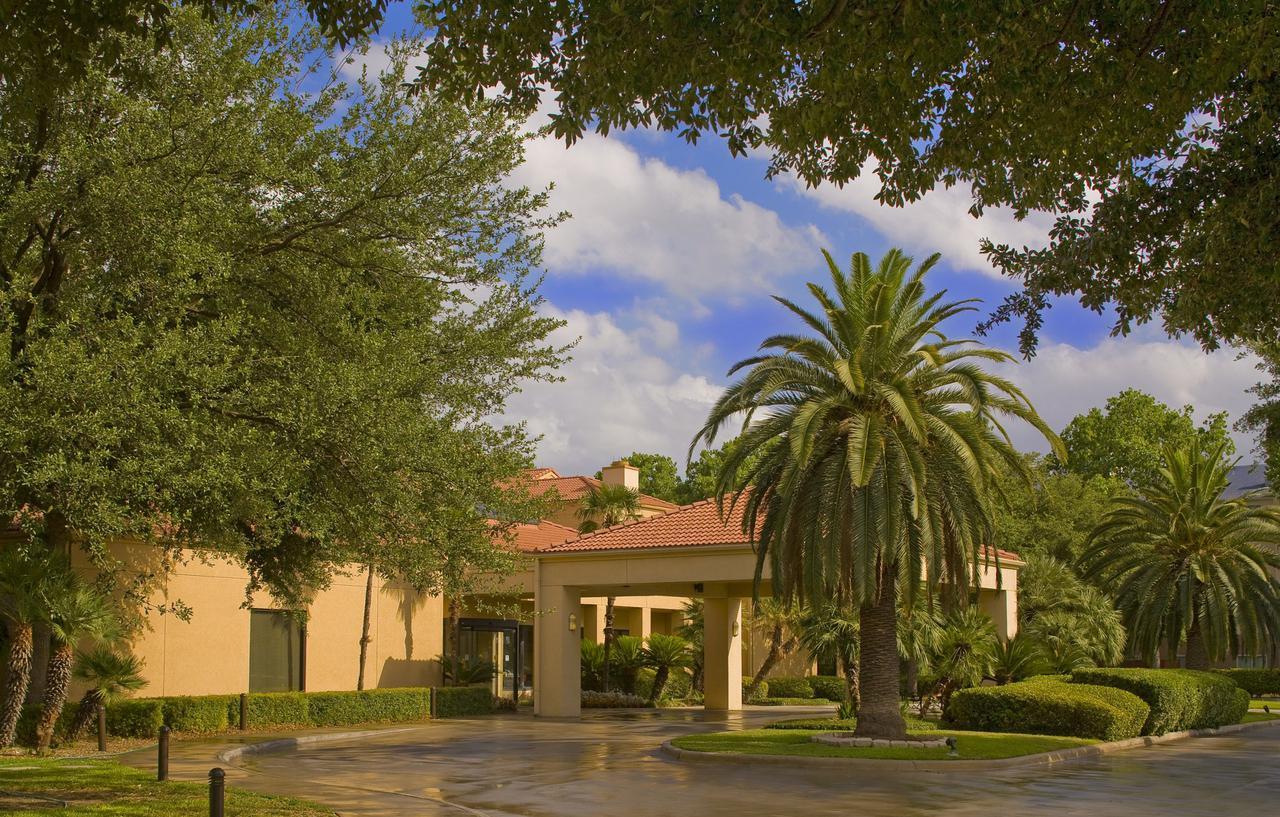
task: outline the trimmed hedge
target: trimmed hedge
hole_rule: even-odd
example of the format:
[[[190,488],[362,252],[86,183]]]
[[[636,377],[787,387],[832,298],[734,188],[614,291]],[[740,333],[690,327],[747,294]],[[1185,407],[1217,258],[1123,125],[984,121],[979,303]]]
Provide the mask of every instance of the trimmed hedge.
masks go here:
[[[253,693],[248,696],[248,727],[254,727],[296,725],[309,725],[308,708],[308,693],[296,692],[279,692],[275,693]],[[235,719],[238,726],[238,711]]]
[[[768,680],[762,680],[756,689],[753,695],[748,696],[747,691],[751,681],[750,677],[743,679],[743,702],[756,703],[768,697],[770,687]]]
[[[116,701],[106,708],[106,724],[108,733],[112,736],[130,738],[144,738],[156,736],[160,728],[164,723],[164,699],[156,698],[143,698]]]
[[[644,708],[649,705],[645,699],[633,694],[619,691],[603,692],[586,690],[581,693],[581,708]]]
[[[1273,695],[1280,695],[1280,669],[1226,669],[1214,671],[1229,678],[1238,686],[1252,696],[1259,697]]]
[[[475,715],[490,714],[493,710],[493,696],[488,686],[474,686],[470,687],[442,687],[436,689],[436,708],[431,717],[436,718],[464,717]]]
[[[319,692],[307,694],[307,712],[310,725],[321,727],[343,726],[357,723],[425,721],[430,718],[430,690],[426,688],[390,688],[350,692]],[[485,686],[485,702],[487,707],[491,707],[491,696]]]
[[[836,676],[808,676],[807,680],[813,691],[815,697],[824,699],[839,703],[846,699],[847,686],[844,678]]]
[[[807,679],[798,677],[777,677],[768,679],[769,687],[769,696],[779,698],[790,698],[813,699],[815,695],[814,688]]]
[[[1082,669],[1073,673],[1073,682],[1108,686],[1128,691],[1143,699],[1149,706],[1150,712],[1143,729],[1144,735],[1160,735],[1167,732],[1217,727],[1240,722],[1248,710],[1249,695],[1229,678],[1210,672],[1176,669],[1119,668],[1115,669]]]
[[[24,706],[20,714],[16,729],[15,741],[21,745],[34,745],[36,729],[42,708],[39,704]],[[54,731],[55,739],[66,732],[73,721],[78,707],[79,701],[68,701],[61,712]]]
[[[953,694],[944,719],[945,725],[964,730],[1068,736],[1110,741],[1138,737],[1150,712],[1148,705],[1136,695],[1113,687],[1043,680],[990,687],[980,687],[958,690]]]
[[[232,724],[232,712],[236,712],[234,719],[238,724],[238,696],[220,695],[208,696],[181,696],[161,698],[164,724],[174,731],[188,733],[205,733],[223,731]]]

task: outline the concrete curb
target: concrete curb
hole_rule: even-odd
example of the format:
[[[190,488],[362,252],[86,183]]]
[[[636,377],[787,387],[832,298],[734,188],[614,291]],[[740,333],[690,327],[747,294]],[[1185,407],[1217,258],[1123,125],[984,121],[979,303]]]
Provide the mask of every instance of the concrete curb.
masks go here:
[[[275,739],[258,743],[236,746],[219,752],[215,757],[220,762],[234,764],[242,758],[248,756],[294,750],[304,746],[352,740],[411,731],[417,727],[396,727],[384,729],[334,733],[325,733]]]
[[[1102,756],[1126,750],[1152,746],[1188,738],[1220,736],[1258,728],[1280,725],[1280,719],[1230,725],[1214,729],[1191,730],[1097,744],[1016,757],[985,760],[906,760],[865,758],[815,757],[694,751],[676,747],[670,739],[661,745],[659,752],[675,760],[689,762],[726,763],[745,765],[791,765],[811,767],[863,768],[887,771],[962,772],[987,771],[1051,765]]]

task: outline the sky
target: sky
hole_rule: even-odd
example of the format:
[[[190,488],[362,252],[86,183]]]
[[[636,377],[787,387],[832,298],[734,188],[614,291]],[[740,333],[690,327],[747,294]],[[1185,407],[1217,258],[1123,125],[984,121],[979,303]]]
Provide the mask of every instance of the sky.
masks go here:
[[[982,237],[1021,246],[1043,245],[1051,219],[1039,213],[1019,222],[1007,211],[988,209],[980,220],[970,216],[967,188],[938,189],[905,208],[882,207],[875,201],[876,179],[867,175],[844,187],[808,188],[791,176],[766,180],[767,156],[733,157],[715,136],[692,146],[670,134],[639,130],[588,135],[571,147],[550,138],[533,141],[512,183],[539,189],[551,186],[551,209],[569,211],[571,218],[546,236],[544,311],[566,322],[554,340],[577,343],[558,383],[533,384],[511,398],[506,419],[524,421],[539,438],[537,464],[568,473],[589,473],[633,451],[665,453],[683,466],[691,439],[727,381],[726,370],[772,333],[799,329],[796,320],[769,296],[780,295],[805,303],[807,282],[827,280],[823,249],[845,265],[853,252],[866,252],[874,259],[896,246],[919,259],[938,251],[943,258],[926,281],[955,298],[982,298],[979,311],[949,326],[953,336],[966,336],[1016,286],[993,269],[978,252]],[[1111,337],[1112,318],[1085,310],[1071,299],[1060,299],[1046,317],[1037,356],[1008,368],[1007,375],[1022,387],[1047,423],[1058,431],[1074,417],[1127,387],[1140,388],[1172,406],[1193,405],[1197,419],[1224,410],[1232,423],[1250,405],[1246,389],[1259,379],[1253,361],[1229,349],[1206,355],[1194,342],[1166,337],[1156,321],[1123,338]],[[984,342],[1016,353],[1018,324],[994,330]],[[394,3],[379,38],[411,25],[404,5]],[[1025,450],[1046,450],[1044,440],[1028,428],[1014,429],[1014,442]],[[1237,451],[1251,462],[1252,439],[1236,434]],[[375,69],[380,60],[376,45],[362,60]],[[344,69],[358,75],[359,64]]]

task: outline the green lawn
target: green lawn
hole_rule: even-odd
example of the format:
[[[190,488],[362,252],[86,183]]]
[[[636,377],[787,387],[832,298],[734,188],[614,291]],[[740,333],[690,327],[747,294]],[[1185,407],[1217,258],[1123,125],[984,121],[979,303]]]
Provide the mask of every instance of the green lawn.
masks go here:
[[[44,817],[51,814],[74,817],[187,817],[208,813],[207,783],[157,783],[153,774],[121,765],[113,760],[7,758],[0,761],[0,813],[17,817]],[[332,817],[333,811],[302,800],[251,793],[228,786],[226,797],[226,815],[232,817]],[[67,802],[67,808],[59,808],[56,803],[21,797],[25,792]]]
[[[1271,713],[1259,712],[1247,712],[1241,723],[1248,723],[1259,722],[1280,719],[1280,706],[1273,706]]]
[[[1264,706],[1268,706],[1273,711],[1280,712],[1280,699],[1251,699],[1250,704],[1250,709],[1256,709],[1261,710]]]
[[[770,698],[759,699],[746,702],[752,705],[773,706],[838,706],[835,702],[823,699],[788,698],[780,697],[768,697]]]
[[[696,751],[767,755],[932,760],[969,759],[995,759],[1013,757],[1094,744],[1095,740],[1064,737],[937,730],[919,733],[932,738],[954,736],[958,739],[958,758],[951,758],[946,748],[920,750],[883,748],[848,748],[827,746],[811,742],[810,736],[829,730],[758,729],[744,731],[685,736],[672,741],[676,747]]]
[[[847,719],[813,717],[776,721],[768,724],[763,728],[770,729],[792,730],[843,731],[853,731],[856,727],[856,719]],[[907,728],[913,732],[937,729],[937,723],[929,720],[923,720],[909,715],[906,719]]]

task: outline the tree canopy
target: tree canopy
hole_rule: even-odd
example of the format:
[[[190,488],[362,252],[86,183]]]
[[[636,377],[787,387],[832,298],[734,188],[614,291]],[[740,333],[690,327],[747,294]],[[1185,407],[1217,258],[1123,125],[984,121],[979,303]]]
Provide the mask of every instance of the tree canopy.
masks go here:
[[[1280,156],[1277,5],[1270,0],[1122,4],[1068,0],[987,5],[960,1],[892,4],[827,0],[764,3],[586,0],[532,5],[506,0],[465,3],[419,0],[419,18],[436,32],[420,77],[424,87],[473,96],[501,88],[509,104],[525,113],[552,99],[551,131],[571,144],[586,131],[652,126],[692,140],[720,136],[734,153],[759,150],[771,156],[771,173],[790,172],[810,184],[841,184],[873,172],[880,185],[879,200],[892,206],[916,199],[938,184],[969,186],[975,214],[996,205],[1060,214],[1048,249],[987,246],[994,264],[1025,285],[994,317],[1025,319],[1024,352],[1033,351],[1041,316],[1053,295],[1075,293],[1090,308],[1117,305],[1117,331],[1158,316],[1172,332],[1192,332],[1205,346],[1280,335],[1280,227],[1273,216],[1280,201]]]
[[[108,33],[95,43],[82,75],[43,98],[19,82],[0,84],[0,375],[0,510],[54,550],[80,543],[109,568],[104,541],[131,535],[169,545],[196,544],[236,557],[285,604],[302,603],[340,564],[374,564],[424,587],[438,587],[503,559],[484,511],[520,519],[520,498],[503,488],[530,461],[531,443],[522,427],[491,424],[518,383],[545,376],[561,357],[546,339],[556,324],[538,315],[535,285],[546,219],[543,195],[505,182],[523,156],[520,126],[489,104],[466,105],[406,92],[395,72],[417,53],[412,42],[394,44],[392,71],[351,88],[336,79],[300,94],[309,55],[324,44],[317,30],[268,5],[249,16],[205,17],[186,7],[169,13],[170,44],[158,50],[149,36]],[[130,65],[127,76],[109,71],[107,53]]]
[[[640,471],[639,480],[639,492],[671,502],[678,502],[680,482],[676,461],[669,456],[657,453],[632,452],[629,456],[618,458],[625,460]]]
[[[1211,414],[1199,428],[1195,425],[1192,406],[1186,405],[1177,411],[1138,389],[1127,389],[1108,399],[1103,409],[1095,408],[1074,418],[1060,435],[1068,453],[1064,468],[1086,477],[1115,477],[1135,485],[1148,483],[1156,477],[1163,458],[1163,448],[1168,445],[1181,445],[1193,438],[1199,438],[1201,450],[1208,451],[1222,445],[1226,456],[1233,454],[1234,446],[1229,437],[1225,413]]]
[[[1031,554],[1040,554],[1069,563],[1073,562],[1085,548],[1090,534],[1105,513],[1109,498],[1128,490],[1121,479],[1103,476],[1088,476],[1053,468],[1051,459],[1037,455],[1025,455],[1026,472],[1005,471],[997,481],[1004,501],[993,510],[993,544],[1016,552],[1024,558]]]

